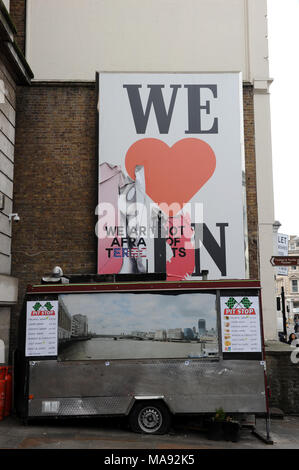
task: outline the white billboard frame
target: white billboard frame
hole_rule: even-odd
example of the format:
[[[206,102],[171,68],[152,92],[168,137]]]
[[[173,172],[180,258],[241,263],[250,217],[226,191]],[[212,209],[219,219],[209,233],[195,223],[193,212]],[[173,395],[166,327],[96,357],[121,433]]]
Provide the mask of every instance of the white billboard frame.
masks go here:
[[[173,83],[170,87],[172,90],[172,95],[165,96],[161,94],[164,101],[165,118],[167,118],[167,106],[169,114],[171,110],[173,96],[175,105],[177,104],[176,99],[183,89],[188,94],[192,86],[188,87],[184,81],[182,86],[178,82],[184,78],[189,80],[194,86],[194,80],[199,79],[206,81],[213,80],[221,80],[227,81],[232,80],[234,83],[234,96],[226,94],[226,105],[231,104],[231,100],[237,97],[238,107],[234,102],[234,110],[238,118],[234,120],[234,134],[235,141],[238,140],[237,145],[238,149],[235,153],[236,158],[235,166],[238,166],[238,171],[234,173],[238,175],[238,181],[231,184],[238,184],[238,197],[235,196],[227,199],[227,206],[237,205],[239,201],[238,216],[234,217],[239,220],[238,229],[241,235],[238,238],[238,249],[234,241],[227,241],[230,245],[229,250],[230,256],[237,251],[238,264],[242,265],[241,269],[231,269],[229,268],[223,277],[223,271],[219,270],[219,265],[215,270],[211,269],[211,263],[208,267],[209,274],[208,275],[209,279],[238,278],[249,278],[248,251],[247,210],[246,197],[245,166],[243,108],[242,77],[240,72],[198,73],[171,73],[163,72],[159,73],[107,72],[97,73],[98,90],[99,94],[98,106],[99,116],[98,130],[99,182],[101,181],[101,174],[105,173],[105,177],[102,178],[102,183],[106,179],[118,181],[121,179],[121,183],[124,187],[135,176],[136,187],[135,191],[137,196],[134,202],[138,202],[138,193],[139,195],[139,200],[144,200],[142,193],[145,187],[145,176],[144,171],[138,172],[134,175],[129,175],[125,172],[123,163],[120,159],[114,158],[107,162],[107,155],[112,155],[123,154],[123,159],[125,154],[132,145],[143,138],[154,139],[159,138],[164,131],[163,141],[169,148],[173,148],[175,141],[191,138],[198,139],[198,135],[190,133],[190,113],[189,116],[189,131],[188,128],[188,122],[186,122],[185,130],[178,132],[178,138],[173,137],[169,139],[165,139],[165,129],[160,130],[163,125],[167,127],[167,123],[165,119],[159,123],[157,119],[157,102],[154,102],[155,96],[153,95],[151,101],[151,94],[154,87],[158,85],[162,78],[167,81],[171,80]],[[210,124],[215,124],[216,119],[211,121],[211,116],[208,116],[215,102],[211,105],[214,90],[209,86],[203,91],[208,93],[205,97],[205,102],[201,109],[202,116],[206,129],[214,127]],[[113,93],[110,88],[110,97],[108,101],[104,97],[107,84],[103,85],[103,82],[109,78],[109,82],[117,81],[117,77],[124,81],[122,88],[124,101],[120,105],[116,106],[118,98],[117,93]],[[135,124],[135,136],[128,139],[125,135],[125,127],[129,122],[129,115],[127,114],[125,119],[119,117],[127,99],[127,112],[130,107],[132,115],[130,124],[132,128]],[[107,144],[109,132],[109,126],[112,122],[111,109],[117,109],[116,123],[114,122],[114,129],[121,129],[121,137],[118,135]],[[132,108],[132,104],[135,98],[135,108],[136,106],[136,97],[140,99],[139,105],[143,115],[143,123],[137,128],[137,122],[133,115]],[[215,223],[220,227],[218,233],[210,231],[210,241],[220,245],[221,241],[221,237],[225,232],[227,223],[222,225]],[[103,215],[103,210],[101,210],[101,205],[104,201],[105,197],[105,190],[99,190],[99,205],[97,209],[97,213],[99,217],[96,232],[99,237],[99,222]],[[147,87],[148,96],[139,92],[145,82],[140,87],[140,78],[149,78],[150,86]],[[100,269],[99,254],[98,256],[98,273],[104,274],[132,272],[125,269],[105,271]],[[118,139],[126,141],[125,147],[126,151],[117,151]],[[124,248],[122,244],[114,246],[114,251],[119,256],[124,252]],[[134,83],[139,83],[138,89],[130,89],[131,96],[129,96],[129,86]],[[145,272],[154,272],[152,258],[146,265],[147,270],[150,264],[152,269]],[[207,135],[203,131],[200,136],[209,146]],[[169,247],[166,248],[164,256],[169,260]],[[230,112],[226,117],[226,125],[228,120],[233,120]],[[100,166],[106,164],[105,172],[100,170]],[[153,249],[153,240],[149,240],[150,249]],[[205,246],[200,244],[201,252],[205,252]],[[206,269],[205,260],[201,265],[201,269]],[[228,133],[226,133],[226,144],[229,145]],[[224,119],[222,113],[220,126],[222,126]],[[151,198],[148,198],[147,203],[154,202]],[[219,158],[219,148],[216,153],[216,157]],[[203,210],[199,208],[200,217]],[[210,253],[205,253],[205,257],[209,256]],[[145,168],[141,164],[141,171]],[[205,224],[205,215],[202,221]],[[218,99],[219,89],[216,93]],[[204,83],[196,83],[198,86]],[[161,91],[165,89],[163,84]],[[203,237],[202,231],[199,237]],[[193,277],[194,272],[189,274]],[[122,236],[124,233],[116,234]],[[190,95],[188,95],[189,101],[190,104]],[[170,134],[166,132],[168,138]],[[109,150],[109,145],[113,142]],[[199,279],[199,277],[194,277],[194,279]],[[183,105],[181,100],[180,106]],[[156,126],[156,130],[152,129]],[[110,250],[110,254],[114,252]],[[109,201],[115,203],[115,198],[114,201]],[[206,234],[208,233],[206,228]],[[108,104],[110,98],[110,103]]]

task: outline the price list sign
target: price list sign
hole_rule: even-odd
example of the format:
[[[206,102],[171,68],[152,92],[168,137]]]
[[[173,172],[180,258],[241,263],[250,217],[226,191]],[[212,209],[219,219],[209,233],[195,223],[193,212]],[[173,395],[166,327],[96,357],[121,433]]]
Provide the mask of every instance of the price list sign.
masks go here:
[[[221,297],[221,315],[222,337],[222,351],[226,353],[233,352],[261,352],[261,336],[260,323],[259,300],[258,296],[252,297]]]
[[[31,301],[27,302],[26,338],[26,347],[25,356],[57,356],[58,325],[58,301],[48,301]]]

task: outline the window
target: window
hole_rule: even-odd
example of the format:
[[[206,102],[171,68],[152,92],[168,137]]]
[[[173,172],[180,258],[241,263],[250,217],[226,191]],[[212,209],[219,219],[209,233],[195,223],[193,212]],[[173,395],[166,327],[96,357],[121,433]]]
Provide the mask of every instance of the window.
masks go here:
[[[298,281],[296,280],[292,280],[292,292],[298,292]]]

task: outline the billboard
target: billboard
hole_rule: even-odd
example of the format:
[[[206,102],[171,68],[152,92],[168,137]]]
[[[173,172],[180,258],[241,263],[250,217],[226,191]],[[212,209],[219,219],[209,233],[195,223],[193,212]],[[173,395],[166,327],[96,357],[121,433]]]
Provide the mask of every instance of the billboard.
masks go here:
[[[208,271],[208,279],[233,278],[245,278],[247,274],[247,242],[242,102],[242,79],[240,73],[221,73],[207,74],[185,73],[100,73],[99,78],[99,204],[97,208],[98,222],[96,228],[98,239],[98,274],[153,273],[167,273],[167,280],[201,279],[204,271]]]

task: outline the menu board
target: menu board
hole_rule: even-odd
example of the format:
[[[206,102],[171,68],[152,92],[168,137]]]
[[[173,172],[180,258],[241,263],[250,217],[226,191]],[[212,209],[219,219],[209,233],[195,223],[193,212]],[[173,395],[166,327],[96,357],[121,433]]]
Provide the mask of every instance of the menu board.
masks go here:
[[[260,322],[259,299],[257,296],[251,297],[242,296],[234,297],[230,296],[228,297],[221,297],[221,316],[222,338],[222,351],[225,353],[246,352],[261,352],[261,333]]]
[[[58,324],[58,300],[52,300],[40,301],[31,301],[27,302],[26,340],[25,356],[57,356]]]

